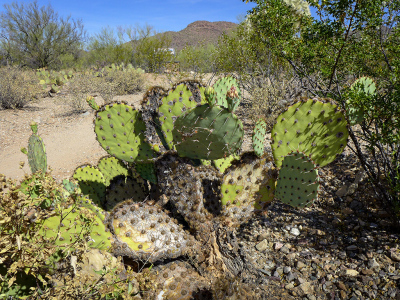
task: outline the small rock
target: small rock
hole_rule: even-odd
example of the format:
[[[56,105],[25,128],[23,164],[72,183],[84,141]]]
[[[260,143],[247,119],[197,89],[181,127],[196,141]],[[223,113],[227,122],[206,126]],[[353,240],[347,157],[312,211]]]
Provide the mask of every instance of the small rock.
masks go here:
[[[347,287],[346,286],[342,281],[338,281],[337,284],[337,286],[340,290],[347,291]]]
[[[276,265],[275,263],[271,261],[267,261],[264,266],[265,271],[266,270],[269,270],[273,269]]]
[[[361,272],[363,275],[373,275],[374,273],[374,271],[370,269],[362,269]]]
[[[353,277],[358,275],[359,273],[358,271],[351,269],[346,269],[345,274],[346,276],[350,276]]]
[[[300,270],[305,267],[307,266],[301,261],[298,261],[296,266],[298,270]]]
[[[291,251],[289,249],[286,245],[284,246],[279,250],[282,252],[286,254],[287,254]]]
[[[255,246],[258,251],[262,252],[268,249],[268,242],[266,239],[264,240],[263,241],[259,243]]]
[[[276,244],[275,242],[274,249],[276,250],[280,250],[283,246],[283,244],[279,242],[277,242]]]
[[[290,233],[295,236],[301,235],[300,234],[300,232],[298,228],[293,227],[293,228],[290,229]]]
[[[292,283],[289,283],[285,285],[285,289],[290,289],[294,288],[294,283],[290,282]]]
[[[347,193],[348,189],[348,185],[344,184],[346,185],[344,185],[336,191],[336,196],[341,197],[345,196]]]
[[[291,271],[291,267],[290,266],[286,266],[283,268],[283,272],[286,274],[287,274]]]
[[[395,251],[391,251],[390,258],[394,261],[396,262],[400,262],[400,253],[396,253]]]
[[[358,249],[359,248],[355,245],[351,245],[347,247],[346,250],[350,251],[354,251]]]
[[[312,294],[313,292],[313,288],[310,282],[305,282],[301,284],[300,283],[299,287],[303,294],[305,295]]]
[[[342,209],[341,212],[346,215],[349,215],[354,213],[354,212],[351,208],[347,207],[346,207]]]
[[[267,233],[263,233],[259,235],[258,234],[257,241],[261,241],[260,242],[267,239],[268,238],[268,234]]]
[[[379,262],[378,264],[375,259],[376,258],[373,258],[368,261],[368,266],[370,269],[379,268],[380,268]]]
[[[287,278],[286,278],[288,282],[294,281],[296,278],[297,277],[294,273],[290,272],[287,274]]]

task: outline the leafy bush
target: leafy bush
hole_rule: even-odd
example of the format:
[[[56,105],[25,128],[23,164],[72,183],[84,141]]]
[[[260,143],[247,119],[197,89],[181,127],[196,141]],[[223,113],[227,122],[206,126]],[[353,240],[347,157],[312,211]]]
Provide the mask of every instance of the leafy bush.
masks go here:
[[[144,76],[138,71],[134,69],[126,69],[124,70],[111,70],[107,71],[104,77],[103,77],[106,82],[112,83],[116,85],[115,89],[116,95],[121,95],[132,94],[144,91]]]
[[[21,108],[25,106],[29,101],[41,92],[41,89],[38,84],[36,77],[32,71],[22,71],[21,69],[14,67],[6,67],[0,69],[0,107],[4,109],[12,109]]]

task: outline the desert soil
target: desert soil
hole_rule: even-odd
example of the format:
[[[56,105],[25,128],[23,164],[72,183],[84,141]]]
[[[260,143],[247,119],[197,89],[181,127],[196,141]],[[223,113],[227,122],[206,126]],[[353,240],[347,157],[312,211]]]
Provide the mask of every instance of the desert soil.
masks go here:
[[[88,106],[86,111],[76,113],[69,104],[66,93],[62,91],[57,95],[50,97],[46,97],[30,103],[22,109],[16,110],[0,110],[0,174],[4,174],[7,178],[20,179],[31,172],[29,168],[27,156],[19,150],[28,146],[28,139],[32,133],[29,125],[32,120],[38,123],[38,133],[42,138],[45,144],[47,156],[48,166],[52,170],[51,174],[58,180],[69,178],[77,167],[86,163],[96,165],[99,158],[108,154],[100,146],[96,139],[93,124],[94,111]],[[146,88],[155,85],[168,86],[168,79],[164,76],[154,76],[146,73]],[[113,100],[124,100],[138,109],[143,98],[143,93],[133,95],[117,96]],[[101,97],[95,97],[97,103],[102,103]],[[25,162],[24,166],[20,168],[20,162]]]

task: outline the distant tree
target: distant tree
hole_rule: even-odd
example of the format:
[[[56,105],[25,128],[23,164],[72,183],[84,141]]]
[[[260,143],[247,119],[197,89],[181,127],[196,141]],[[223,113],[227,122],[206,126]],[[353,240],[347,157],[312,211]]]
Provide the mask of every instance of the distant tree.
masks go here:
[[[15,2],[4,5],[5,11],[0,14],[0,52],[5,53],[7,60],[15,62],[35,68],[48,67],[55,67],[59,62],[59,56],[74,53],[79,49],[85,37],[85,32],[81,20],[72,20],[70,16],[64,19],[59,16],[50,5],[39,7],[37,1],[27,4]]]

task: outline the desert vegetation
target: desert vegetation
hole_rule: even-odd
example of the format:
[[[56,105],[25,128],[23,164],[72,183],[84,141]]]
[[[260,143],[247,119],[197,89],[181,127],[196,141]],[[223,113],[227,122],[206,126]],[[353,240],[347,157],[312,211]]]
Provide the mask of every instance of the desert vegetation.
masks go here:
[[[45,144],[34,121],[25,154],[32,173],[19,183],[0,175],[0,299],[47,299],[53,297],[64,299],[269,299],[312,298],[311,288],[302,281],[289,281],[290,270],[276,266],[272,275],[260,268],[239,239],[257,218],[263,218],[274,205],[305,215],[311,207],[323,210],[328,199],[321,197],[325,184],[322,173],[339,159],[346,148],[353,154],[366,175],[365,188],[384,210],[390,239],[385,245],[387,277],[381,281],[381,268],[371,263],[372,255],[367,236],[358,234],[363,222],[348,227],[339,220],[341,236],[331,235],[335,242],[348,234],[354,239],[341,256],[350,257],[339,271],[325,276],[318,267],[314,267],[315,286],[333,280],[335,288],[325,287],[318,291],[318,299],[346,299],[358,291],[364,299],[393,298],[399,294],[400,258],[397,235],[400,227],[399,102],[400,33],[398,28],[400,1],[312,1],[252,0],[256,5],[235,29],[220,36],[217,43],[209,44],[205,41],[183,47],[175,54],[165,50],[171,46],[171,35],[158,33],[150,26],[113,29],[108,27],[87,40],[82,21],[60,18],[50,6],[40,8],[37,3],[5,5],[5,12],[0,15],[0,109],[19,109],[31,102],[46,96],[61,98],[68,103],[75,114],[91,108],[97,141],[107,154],[94,165],[78,165],[70,178],[58,183],[48,171]],[[145,73],[166,74],[172,83],[168,88],[146,86]],[[116,95],[143,93],[140,108],[112,100]],[[272,246],[277,251],[287,248],[283,260],[300,270],[299,263],[287,258],[297,248],[277,243]],[[369,278],[386,289],[375,289],[372,284],[362,290],[349,277],[368,282]],[[250,151],[244,150],[245,120],[250,124]],[[339,196],[335,207],[343,213],[343,201]],[[299,227],[290,227],[289,234],[300,235]],[[92,96],[100,94],[104,101],[100,106]],[[326,218],[331,221],[332,209],[327,208]],[[357,270],[367,260],[369,269]],[[205,81],[205,73],[211,74],[211,80]],[[308,242],[296,240],[298,247]],[[316,17],[310,15],[310,8],[316,11]],[[318,263],[313,256],[311,266]]]

